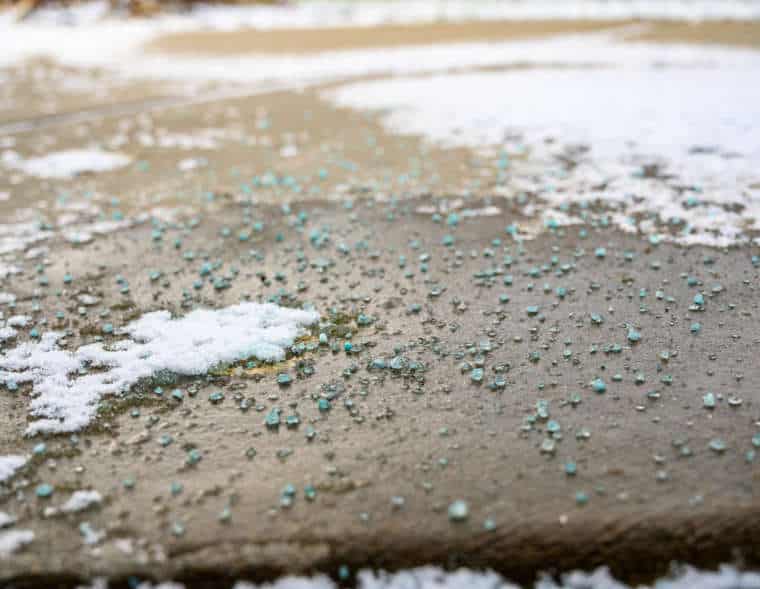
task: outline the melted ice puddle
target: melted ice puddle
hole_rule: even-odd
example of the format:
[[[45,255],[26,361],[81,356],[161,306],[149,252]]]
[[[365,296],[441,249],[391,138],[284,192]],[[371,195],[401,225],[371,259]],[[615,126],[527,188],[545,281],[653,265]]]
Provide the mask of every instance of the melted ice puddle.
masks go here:
[[[125,393],[140,380],[164,372],[190,376],[204,374],[215,366],[252,357],[265,361],[284,360],[286,349],[320,317],[316,311],[291,309],[271,304],[244,303],[217,310],[195,310],[181,318],[172,318],[168,311],[147,313],[118,332],[129,337],[109,344],[99,343],[82,346],[73,351],[62,349],[57,343],[64,335],[59,332],[47,332],[36,342],[25,342],[0,357],[0,383],[33,383],[33,395],[30,405],[30,414],[37,419],[27,427],[27,434],[67,432],[80,430],[89,424],[96,415],[99,400],[104,396]],[[87,372],[87,367],[96,367],[99,371]]]

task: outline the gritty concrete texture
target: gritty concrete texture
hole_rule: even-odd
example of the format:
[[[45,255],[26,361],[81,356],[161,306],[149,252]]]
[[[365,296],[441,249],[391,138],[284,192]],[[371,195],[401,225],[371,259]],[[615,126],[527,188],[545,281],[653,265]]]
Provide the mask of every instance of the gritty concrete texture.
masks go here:
[[[16,518],[15,529],[34,531],[34,540],[0,562],[0,585],[63,587],[94,577],[172,579],[214,587],[227,580],[370,566],[393,569],[424,564],[491,568],[516,581],[531,581],[540,570],[557,571],[608,565],[618,577],[631,581],[653,578],[675,560],[708,567],[721,562],[759,564],[760,505],[758,501],[760,421],[757,248],[710,249],[659,244],[609,228],[601,211],[585,211],[583,224],[542,230],[539,221],[521,216],[513,198],[493,196],[498,180],[494,158],[384,134],[374,117],[332,109],[314,91],[273,93],[101,118],[3,137],[7,148],[40,154],[94,141],[130,154],[134,163],[123,169],[54,182],[3,170],[0,182],[2,225],[42,222],[43,235],[1,259],[24,270],[0,280],[0,291],[16,298],[0,312],[33,318],[14,338],[0,344],[2,352],[51,329],[69,330],[66,347],[120,339],[102,326],[120,327],[149,311],[165,309],[180,317],[193,308],[223,308],[243,300],[314,305],[322,319],[286,361],[272,365],[237,363],[196,378],[162,376],[100,403],[98,420],[76,435],[25,437],[31,386],[0,387],[0,455],[30,455],[30,462],[0,487],[0,509]],[[51,511],[86,489],[103,497],[80,511]],[[128,226],[84,240],[93,220],[129,220]],[[30,101],[28,113],[16,102],[13,117],[37,117],[37,102]],[[264,423],[279,408],[280,424]]]
[[[148,45],[147,51],[178,53],[198,53],[199,47],[204,54],[224,55],[246,53],[279,54],[306,54],[321,51],[380,48],[451,43],[504,41],[533,38],[560,34],[597,32],[607,29],[624,26],[631,22],[609,21],[483,21],[466,23],[433,23],[414,25],[386,25],[362,28],[347,27],[312,30],[269,30],[243,29],[235,31],[207,31],[175,33],[166,35]]]
[[[437,23],[402,26],[388,25],[363,28],[350,27],[313,30],[268,30],[244,29],[236,31],[202,31],[168,34],[148,44],[148,52],[179,54],[230,55],[251,53],[260,54],[306,54],[314,52],[472,42],[499,42],[543,37],[564,34],[580,34],[625,28],[631,28],[629,40],[702,44],[707,43],[727,46],[760,47],[760,22],[730,22],[714,21],[686,23],[675,21],[583,21],[579,20],[557,21],[510,21],[459,23]]]

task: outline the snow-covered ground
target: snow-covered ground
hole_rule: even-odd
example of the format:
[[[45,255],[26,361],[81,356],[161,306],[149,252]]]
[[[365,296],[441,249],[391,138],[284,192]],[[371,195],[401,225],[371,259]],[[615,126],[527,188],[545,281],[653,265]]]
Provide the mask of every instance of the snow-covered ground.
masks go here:
[[[422,135],[447,145],[496,146],[507,152],[527,150],[538,163],[529,172],[544,171],[537,184],[522,184],[523,189],[540,194],[544,208],[603,201],[618,213],[613,217],[623,229],[658,230],[633,217],[656,215],[661,223],[677,225],[678,231],[674,239],[686,243],[725,245],[735,242],[747,228],[760,229],[760,87],[746,81],[760,76],[760,58],[751,55],[743,64],[732,60],[712,62],[709,50],[691,63],[675,60],[666,65],[642,61],[636,65],[621,48],[619,66],[610,68],[515,69],[510,71],[440,75],[431,77],[397,78],[347,85],[327,94],[337,105],[388,112],[383,121],[394,132]],[[580,143],[591,150],[581,158],[582,164],[572,169],[558,171],[551,158]],[[667,174],[675,175],[671,181],[653,181],[640,177],[643,165],[659,164]],[[605,55],[614,61],[617,50],[613,45]]]
[[[25,159],[20,158],[15,152],[9,151],[5,152],[4,164],[9,168],[22,171],[26,174],[40,178],[67,179],[83,173],[108,171],[124,167],[130,163],[131,158],[123,154],[94,149],[77,149],[49,153],[40,157]]]
[[[266,361],[276,361],[284,358],[286,349],[320,316],[314,311],[289,309],[270,304],[243,303],[218,310],[196,310],[179,319],[173,319],[168,311],[148,313],[125,327],[120,333],[129,337],[108,345],[94,344],[83,346],[72,352],[60,348],[58,343],[64,334],[46,331],[37,342],[26,342],[0,355],[0,381],[18,383],[33,382],[35,395],[31,401],[31,414],[37,419],[28,426],[27,434],[76,431],[88,425],[97,412],[98,402],[104,395],[124,393],[140,380],[164,372],[182,375],[201,375],[220,364],[252,357]],[[88,372],[87,367],[99,367],[105,370]]]
[[[569,221],[569,206],[601,200],[612,209],[611,219],[623,229],[659,233],[653,218],[677,228],[673,240],[724,246],[745,240],[748,229],[760,229],[760,89],[752,80],[760,79],[760,53],[748,50],[672,45],[626,44],[610,33],[515,42],[481,43],[327,52],[316,55],[207,57],[143,55],[141,45],[165,33],[206,29],[365,26],[382,23],[534,18],[551,19],[589,18],[759,19],[760,2],[745,0],[718,2],[692,0],[634,1],[573,0],[568,2],[443,0],[431,2],[369,2],[305,2],[289,8],[199,6],[187,15],[167,15],[151,20],[121,20],[106,15],[104,3],[90,3],[72,11],[42,10],[26,23],[16,25],[8,15],[0,15],[0,65],[14,65],[36,55],[50,56],[66,66],[107,69],[115,76],[241,84],[260,89],[286,84],[296,86],[371,74],[396,77],[369,82],[348,83],[324,95],[340,107],[385,111],[384,122],[393,132],[421,135],[443,145],[463,145],[498,156],[517,187],[538,195],[540,203],[532,202],[533,214]],[[127,326],[116,343],[88,345],[68,352],[57,333],[43,333],[38,341],[23,343],[0,356],[0,380],[34,384],[29,433],[74,431],[89,424],[103,395],[119,393],[160,371],[200,375],[219,363],[251,357],[277,361],[318,314],[250,303],[215,311],[196,311],[176,320],[164,312],[148,314]],[[496,574],[463,570],[452,574],[428,567],[391,574],[361,572],[358,585],[365,589],[442,589],[514,587]],[[109,152],[54,152],[32,159],[5,151],[4,168],[54,180],[129,164],[129,156]],[[726,567],[716,574],[687,569],[654,585],[658,589],[760,589],[760,576]],[[44,239],[49,232],[36,223],[0,225],[0,254],[14,252]],[[624,589],[603,569],[590,574],[572,573],[559,583],[544,578],[539,589]],[[0,557],[8,556],[35,538],[27,529],[0,532]],[[270,586],[280,589],[334,589],[333,581],[322,577],[310,579],[283,579]],[[0,483],[23,472],[26,456],[0,456]],[[571,171],[560,167],[555,159],[580,143],[590,147]],[[98,493],[83,491],[61,507],[65,513],[98,500]],[[642,167],[655,162],[674,178],[642,178]],[[16,320],[0,318],[0,341],[15,336]],[[0,262],[0,279],[19,271],[14,264]],[[512,162],[527,152],[533,159],[521,170]],[[85,238],[83,231],[70,231],[66,236],[80,244]],[[0,306],[12,302],[12,294],[0,292]],[[199,160],[187,158],[180,168],[193,168]],[[88,365],[108,369],[82,375]],[[10,200],[10,193],[0,193],[0,200]],[[237,589],[257,587],[240,582]]]
[[[4,482],[14,475],[16,471],[23,467],[27,461],[26,457],[19,455],[0,455],[0,483]]]
[[[575,203],[602,201],[614,207],[613,218],[622,229],[655,233],[668,224],[670,238],[688,244],[728,245],[745,239],[748,231],[760,229],[760,89],[747,81],[760,77],[760,52],[732,48],[621,42],[627,30],[512,42],[446,44],[382,49],[333,51],[307,55],[264,55],[206,56],[143,54],[141,45],[167,31],[252,25],[270,28],[286,23],[301,26],[347,23],[361,25],[383,22],[398,13],[423,21],[433,17],[424,11],[441,10],[455,20],[466,14],[487,18],[529,10],[551,14],[545,2],[414,3],[402,11],[393,3],[325,4],[308,2],[292,7],[200,7],[187,16],[170,15],[151,20],[99,20],[98,4],[89,4],[76,14],[80,24],[66,28],[59,23],[61,11],[44,11],[26,25],[0,24],[0,33],[8,42],[0,60],[10,64],[40,53],[72,67],[105,68],[120,77],[143,77],[184,82],[224,82],[258,91],[272,86],[298,86],[368,75],[390,75],[394,78],[345,86],[327,96],[339,105],[353,108],[393,110],[385,121],[394,132],[420,134],[448,144],[527,150],[546,179],[517,185],[540,196],[544,212]],[[659,10],[684,17],[706,10],[707,3],[570,2],[555,10],[567,15],[571,9],[613,11],[620,15]],[[581,142],[592,150],[572,172],[551,169],[551,156]],[[41,167],[53,173],[60,154],[5,165],[33,173]],[[655,163],[674,178],[669,183],[640,177],[642,166]],[[758,2],[719,3],[726,17],[731,6],[754,11]],[[520,137],[517,145],[505,145],[506,134]],[[82,165],[100,170],[102,157]],[[465,71],[479,68],[502,69],[486,73]],[[547,148],[546,137],[556,140]],[[280,21],[284,13],[293,17]]]
[[[267,6],[198,4],[184,14],[164,15],[159,18],[162,27],[234,29],[242,26],[265,29],[334,27],[339,26],[373,26],[391,23],[404,24],[449,21],[543,19],[547,20],[570,19],[614,20],[634,19],[703,20],[746,20],[760,18],[760,3],[756,0],[566,0],[560,2],[549,0],[292,0],[277,6]],[[100,21],[109,16],[109,2],[96,0],[63,12],[55,8],[37,10],[35,20],[55,24],[80,24]]]
[[[366,570],[359,573],[357,581],[357,589],[520,589],[517,585],[508,582],[493,572],[479,572],[462,569],[448,573],[434,567],[423,567],[391,574]],[[760,589],[760,573],[743,573],[730,566],[725,566],[716,572],[709,572],[688,568],[648,586],[640,585],[639,589],[735,589]],[[535,589],[632,589],[629,585],[617,581],[605,567],[590,573],[573,572],[563,576],[559,581],[545,577],[536,582]],[[233,589],[337,589],[337,585],[327,577],[320,576],[312,578],[286,577],[272,583],[258,584],[238,582]],[[176,583],[151,584],[143,583],[137,589],[184,589],[183,585]],[[106,581],[97,581],[85,589],[108,589]]]

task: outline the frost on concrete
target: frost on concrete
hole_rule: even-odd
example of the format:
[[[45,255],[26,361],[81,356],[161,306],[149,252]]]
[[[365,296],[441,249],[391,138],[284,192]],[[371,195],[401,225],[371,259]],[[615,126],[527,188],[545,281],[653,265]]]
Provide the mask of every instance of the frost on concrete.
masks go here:
[[[109,344],[99,343],[82,346],[72,352],[58,346],[63,333],[45,332],[37,342],[24,342],[0,357],[0,382],[33,383],[33,396],[30,405],[30,414],[37,419],[27,427],[27,434],[69,432],[79,430],[88,425],[96,414],[99,400],[104,396],[125,393],[140,380],[165,372],[188,376],[201,375],[218,365],[253,357],[265,361],[278,361],[284,359],[286,350],[303,333],[305,327],[317,321],[319,316],[316,311],[290,309],[271,304],[244,303],[217,310],[196,310],[181,318],[172,318],[168,311],[147,313],[118,332],[126,338]]]
[[[19,455],[6,455],[4,456],[0,456],[0,484],[10,479],[16,472],[19,469],[25,465],[27,461],[26,457]]]
[[[9,557],[20,549],[34,540],[34,532],[30,530],[12,530],[0,533],[0,559]]]
[[[65,179],[72,178],[82,173],[111,171],[126,166],[131,162],[131,158],[124,154],[94,149],[73,149],[50,153],[40,157],[25,159],[19,157],[12,159],[6,159],[5,163],[8,167],[22,171],[28,175],[44,178]]]

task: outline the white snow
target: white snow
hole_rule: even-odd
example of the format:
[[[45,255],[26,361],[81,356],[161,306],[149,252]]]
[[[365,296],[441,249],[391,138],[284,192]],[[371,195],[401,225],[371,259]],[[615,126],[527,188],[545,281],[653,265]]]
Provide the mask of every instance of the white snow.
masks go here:
[[[130,228],[143,221],[140,217],[134,219],[126,219],[119,221],[98,221],[90,223],[81,223],[69,228],[63,232],[63,237],[70,243],[77,245],[81,245],[91,243],[94,239],[95,235],[104,235],[121,230]]]
[[[440,72],[455,68],[534,63],[607,63],[607,55],[599,48],[612,38],[609,33],[589,34],[513,42],[465,43],[363,50],[343,50],[304,55],[268,55],[246,54],[212,57],[201,54],[182,55],[143,51],[144,44],[165,33],[213,28],[236,28],[245,24],[243,19],[229,27],[206,23],[191,16],[168,16],[145,20],[135,19],[108,20],[91,24],[63,27],[33,20],[24,24],[0,23],[0,38],[6,40],[0,63],[11,64],[36,56],[47,56],[64,65],[86,68],[105,68],[123,75],[185,81],[221,81],[258,84],[262,88],[272,88],[279,81],[294,87],[307,83],[347,77],[387,73]],[[644,44],[618,46],[616,53],[625,52],[629,59],[637,60],[666,55],[668,59],[684,59],[694,53],[705,53],[707,49],[683,47],[677,50]],[[323,15],[316,12],[311,24],[323,25],[330,22],[327,9]],[[288,15],[289,8],[264,8],[273,14]],[[712,53],[742,54],[713,48]],[[393,12],[408,13],[406,5],[403,10],[393,7]],[[216,7],[209,12],[224,12],[225,7]],[[282,19],[295,26],[297,18]],[[366,24],[384,21],[366,18]],[[359,11],[366,9],[366,5],[359,4]],[[760,16],[760,1],[755,4]]]
[[[760,589],[760,574],[753,572],[741,572],[729,565],[723,565],[718,572],[701,571],[691,567],[686,567],[677,575],[660,579],[653,585],[653,589]],[[537,584],[536,589],[629,589],[628,585],[615,580],[606,568],[600,568],[592,573],[575,572],[564,575],[561,583],[557,583],[548,579],[543,580]],[[646,585],[639,588],[646,589]]]
[[[17,266],[10,264],[6,264],[0,261],[0,280],[2,280],[6,277],[21,273],[21,269]],[[0,248],[1,246],[3,238],[2,235],[0,235]]]
[[[520,589],[515,585],[507,582],[494,572],[480,572],[463,569],[448,573],[436,567],[421,567],[414,569],[392,573],[368,571],[361,571],[358,576],[360,589],[400,589],[408,587],[413,587],[423,589],[449,589],[467,587],[473,589]]]
[[[284,358],[286,349],[304,332],[304,327],[317,321],[319,314],[314,311],[290,309],[271,304],[244,303],[217,310],[195,310],[181,318],[173,319],[168,311],[147,313],[118,332],[128,337],[108,346],[100,343],[83,346],[73,351],[62,350],[57,343],[63,334],[48,331],[36,342],[26,342],[0,356],[0,381],[33,382],[34,396],[30,404],[30,414],[36,418],[27,428],[27,434],[76,431],[89,424],[97,410],[98,402],[103,396],[127,392],[132,385],[161,371],[185,375],[201,375],[220,363],[231,362],[251,357],[266,361],[277,361]],[[89,366],[105,369],[89,373],[85,369]]]
[[[760,86],[745,83],[749,76],[760,75],[760,54],[755,63],[733,68],[654,67],[509,71],[384,80],[347,85],[330,94],[339,106],[373,109],[395,109],[385,121],[396,131],[426,135],[449,144],[468,144],[472,146],[502,142],[506,130],[528,133],[529,142],[541,142],[547,137],[559,137],[567,143],[588,143],[604,157],[628,157],[637,152],[671,159],[684,158],[692,146],[718,146],[744,155],[745,168],[755,168],[760,157],[760,144],[757,140],[760,109]],[[627,141],[636,141],[634,148]]]
[[[553,19],[672,19],[698,21],[703,20],[743,20],[760,18],[760,7],[756,0],[601,0],[530,0],[372,0],[302,0],[279,6],[266,6],[198,4],[185,14],[164,14],[145,22],[131,23],[134,31],[142,30],[149,24],[164,29],[234,29],[244,27],[263,29],[317,28],[352,26],[364,27],[390,23],[405,24],[443,21]],[[46,8],[36,11],[29,20],[39,25],[79,27],[113,22],[108,13],[108,1],[95,1],[72,6],[69,10]]]
[[[31,317],[23,315],[13,315],[3,322],[3,314],[0,312],[0,343],[1,343],[16,336],[18,327],[24,327],[28,325],[31,320]],[[13,296],[7,293],[0,293],[0,303],[2,303],[2,296],[6,294],[7,302],[13,302]]]
[[[73,493],[69,499],[60,507],[60,511],[66,513],[71,513],[83,511],[102,502],[102,497],[100,493],[96,491],[79,490]]]
[[[143,54],[140,45],[166,32],[210,28],[353,25],[363,26],[402,19],[414,22],[487,18],[569,18],[590,13],[607,18],[642,16],[669,18],[760,17],[760,2],[613,1],[577,0],[566,2],[465,2],[453,0],[441,3],[406,2],[402,11],[397,5],[369,2],[352,5],[309,3],[292,7],[201,7],[184,16],[170,15],[148,20],[89,20],[94,8],[78,26],[65,26],[66,44],[58,43],[55,10],[25,25],[0,25],[10,48],[0,58],[11,62],[42,52],[64,64],[82,67],[104,67],[120,75],[185,81],[211,81],[248,85],[231,91],[254,93],[281,85],[292,87],[357,76],[396,75],[395,79],[346,85],[328,95],[339,105],[354,108],[390,110],[385,122],[395,131],[419,134],[449,145],[515,147],[529,155],[531,166],[510,166],[510,186],[538,194],[538,218],[566,204],[602,201],[623,231],[660,232],[664,226],[678,228],[670,239],[681,243],[723,246],[746,240],[747,231],[760,229],[760,122],[760,85],[747,82],[760,77],[760,52],[735,48],[619,42],[633,31],[628,27],[598,34],[568,35],[515,42],[469,43],[325,52],[307,55],[247,55],[222,56]],[[556,155],[579,142],[592,148],[572,171],[564,170]],[[640,178],[641,165],[659,163],[674,180]],[[25,247],[23,238],[0,236],[0,249]],[[3,156],[7,166],[29,165],[10,149]],[[91,240],[90,231],[72,231],[67,237],[78,244]],[[661,225],[633,220],[640,214],[658,216]],[[196,169],[195,157],[180,161],[182,171]],[[455,73],[474,68],[499,68],[503,71]],[[516,133],[518,141],[504,142],[506,132]],[[683,194],[683,185],[695,186],[693,193]],[[437,73],[434,77],[398,78]],[[549,146],[544,141],[548,136],[557,140]],[[283,157],[294,154],[286,147]]]
[[[17,335],[17,330],[11,327],[6,326],[2,326],[0,323],[0,343],[1,343],[14,337]]]
[[[6,528],[11,526],[16,523],[16,518],[12,515],[2,511],[0,511],[0,529]]]
[[[239,581],[233,585],[233,589],[336,589],[336,586],[329,577],[324,576],[304,577],[286,576],[270,583],[254,584],[243,581]]]
[[[177,163],[177,170],[185,172],[194,170],[198,168],[204,167],[209,164],[207,158],[184,158]]]
[[[68,179],[84,173],[92,172],[92,173],[109,171],[124,167],[131,162],[131,158],[127,155],[115,152],[108,152],[96,149],[73,149],[50,153],[39,157],[18,160],[10,163],[9,167],[20,170],[26,174],[41,178]]]
[[[19,469],[25,465],[27,461],[26,457],[19,455],[6,455],[4,456],[0,456],[0,484],[10,479],[16,472]]]
[[[383,111],[385,124],[394,132],[422,135],[445,146],[462,145],[478,148],[494,145],[509,151],[519,145],[536,163],[524,177],[540,178],[540,184],[523,187],[543,194],[546,206],[600,199],[623,207],[625,223],[633,212],[656,213],[665,224],[675,218],[683,221],[687,229],[677,240],[686,243],[730,244],[741,238],[742,230],[757,224],[760,191],[760,151],[760,85],[746,83],[760,75],[760,54],[754,59],[722,67],[704,64],[661,66],[628,63],[623,67],[603,68],[535,69],[441,75],[430,77],[398,78],[345,85],[327,94],[338,106]],[[559,168],[551,158],[580,143],[591,148],[577,169],[552,175]],[[658,163],[677,180],[669,183],[644,181],[636,175],[644,164]],[[675,184],[699,187],[698,206],[687,201]],[[594,193],[591,186],[607,184],[603,192]],[[606,56],[614,61],[615,50]]]
[[[392,573],[378,572],[367,570],[360,571],[357,580],[357,589],[520,589],[518,585],[510,583],[495,573],[474,571],[467,569],[447,572],[435,567],[422,567]],[[701,571],[688,567],[675,576],[661,578],[653,585],[637,585],[637,589],[742,589],[760,589],[760,574],[750,572],[744,573],[726,564],[717,572]],[[536,589],[632,589],[626,584],[616,581],[606,568],[600,568],[591,573],[575,572],[564,575],[561,581],[557,582],[547,577],[540,579],[536,585]],[[337,589],[337,585],[326,576],[308,577],[285,577],[270,583],[255,584],[239,580],[232,589]],[[144,584],[139,589],[160,589],[158,585]],[[183,585],[172,584],[170,589],[184,589]]]
[[[22,223],[12,223],[0,224],[0,255],[12,253],[24,250],[29,246],[45,239],[50,236],[50,232],[41,230],[38,223],[30,222],[24,222]],[[9,275],[15,274],[21,272],[17,266],[0,263],[0,279],[4,278]]]
[[[125,75],[146,76],[179,81],[223,81],[233,83],[257,84],[260,89],[273,88],[279,82],[294,88],[307,84],[359,76],[445,72],[453,69],[533,64],[545,66],[559,64],[635,65],[665,62],[669,64],[694,65],[701,62],[720,63],[721,67],[729,67],[750,61],[758,62],[758,54],[749,50],[644,44],[612,44],[618,35],[606,33],[558,36],[549,38],[509,42],[438,44],[371,49],[339,50],[301,55],[264,55],[248,54],[213,57],[198,55],[141,54],[138,47],[133,52],[111,57],[88,50],[81,55],[72,54],[69,58],[56,54],[55,58],[72,65],[109,67]],[[620,29],[617,34],[623,34],[626,29]]]
[[[25,315],[15,315],[10,317],[6,320],[6,324],[11,327],[26,327],[32,320],[31,316]]]
[[[32,542],[35,536],[34,532],[30,530],[9,530],[11,531],[0,532],[0,558],[7,558],[19,550],[24,546]]]
[[[98,530],[94,528],[90,522],[82,522],[79,526],[80,537],[82,535],[82,540],[85,545],[94,545],[100,543],[107,536],[107,532],[104,530]]]

